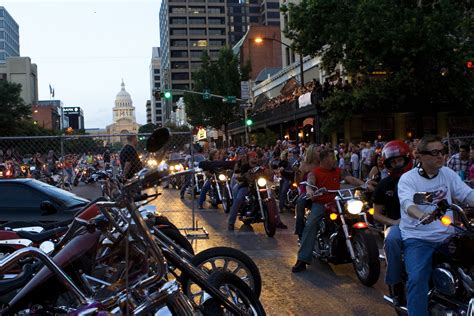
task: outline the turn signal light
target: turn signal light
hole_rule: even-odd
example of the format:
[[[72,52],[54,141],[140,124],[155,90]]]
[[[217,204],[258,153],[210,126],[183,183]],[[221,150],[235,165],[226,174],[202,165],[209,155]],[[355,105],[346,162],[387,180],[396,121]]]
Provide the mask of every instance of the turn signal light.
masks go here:
[[[370,208],[368,211],[368,212],[370,215],[374,215],[374,208]]]
[[[450,217],[445,215],[445,217],[444,215],[441,219],[442,224],[446,226],[449,226],[452,222],[451,218]]]
[[[338,215],[335,213],[331,213],[329,217],[330,217],[331,220],[335,221],[337,219]]]

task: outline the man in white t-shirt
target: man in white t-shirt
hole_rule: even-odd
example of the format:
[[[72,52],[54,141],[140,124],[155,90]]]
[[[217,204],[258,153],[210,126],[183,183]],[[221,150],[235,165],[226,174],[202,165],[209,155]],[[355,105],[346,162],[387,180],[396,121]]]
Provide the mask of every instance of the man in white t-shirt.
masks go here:
[[[372,149],[370,141],[366,144],[362,144],[364,145],[364,147],[361,151],[362,170],[362,174],[363,178],[367,178],[372,166],[372,155],[374,154],[374,150]]]
[[[428,315],[428,298],[429,284],[432,267],[432,257],[435,250],[440,244],[454,232],[454,227],[442,225],[440,221],[433,221],[432,213],[437,207],[429,205],[415,205],[413,197],[416,192],[432,192],[434,197],[432,202],[436,203],[444,199],[450,204],[454,199],[463,203],[474,204],[474,191],[465,184],[456,173],[447,167],[443,167],[445,160],[446,151],[439,137],[435,136],[427,136],[420,140],[417,149],[421,165],[402,175],[398,185],[398,192],[401,209],[401,215],[400,228],[403,241],[405,266],[408,275],[407,294],[407,305],[410,315]],[[416,225],[423,221],[425,225]],[[449,211],[447,215],[453,215]]]

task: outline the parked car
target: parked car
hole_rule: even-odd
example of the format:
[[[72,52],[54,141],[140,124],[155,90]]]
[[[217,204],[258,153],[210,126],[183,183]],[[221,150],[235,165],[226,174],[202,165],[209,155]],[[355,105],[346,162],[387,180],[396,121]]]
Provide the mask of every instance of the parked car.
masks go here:
[[[2,179],[0,182],[0,224],[4,224],[14,222],[37,222],[45,225],[57,222],[64,222],[72,220],[76,211],[80,209],[90,201],[71,193],[37,180],[33,179]]]

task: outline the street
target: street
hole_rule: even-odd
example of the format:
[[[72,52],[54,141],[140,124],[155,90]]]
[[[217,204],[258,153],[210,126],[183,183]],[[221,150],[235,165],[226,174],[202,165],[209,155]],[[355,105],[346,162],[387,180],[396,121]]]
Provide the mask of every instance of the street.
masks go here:
[[[204,227],[209,233],[209,239],[194,239],[192,243],[196,253],[208,248],[216,246],[228,246],[242,250],[254,260],[258,266],[263,279],[261,301],[268,315],[395,315],[391,307],[383,301],[383,295],[387,291],[383,281],[383,272],[378,282],[373,288],[367,288],[359,282],[350,264],[335,266],[319,261],[315,261],[308,267],[307,271],[297,274],[291,273],[291,267],[296,262],[297,244],[297,237],[293,234],[294,226],[293,215],[287,212],[282,214],[282,221],[290,227],[286,230],[278,230],[274,238],[266,237],[262,224],[256,224],[252,226],[242,226],[237,220],[235,232],[227,232],[226,215],[221,208],[200,210],[196,207],[195,211],[197,223],[197,227]],[[181,201],[178,190],[158,188],[162,195],[152,203],[165,215],[180,228],[192,228],[191,198],[188,194],[185,199]],[[85,185],[81,184],[72,191],[89,199],[99,196],[100,192],[95,185]],[[190,234],[199,234],[203,231],[185,231]],[[384,272],[385,266],[382,262],[381,269]]]

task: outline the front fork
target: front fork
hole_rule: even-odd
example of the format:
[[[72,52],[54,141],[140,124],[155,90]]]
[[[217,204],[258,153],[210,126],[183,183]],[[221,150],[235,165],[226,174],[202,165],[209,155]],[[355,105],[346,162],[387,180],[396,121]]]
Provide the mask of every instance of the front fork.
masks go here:
[[[336,202],[339,214],[340,214],[340,219],[342,224],[342,228],[345,236],[346,242],[347,247],[352,260],[355,260],[355,255],[351,240],[351,236],[349,233],[348,227],[346,223],[344,215],[344,211],[342,208],[342,201],[340,197],[336,197]]]

